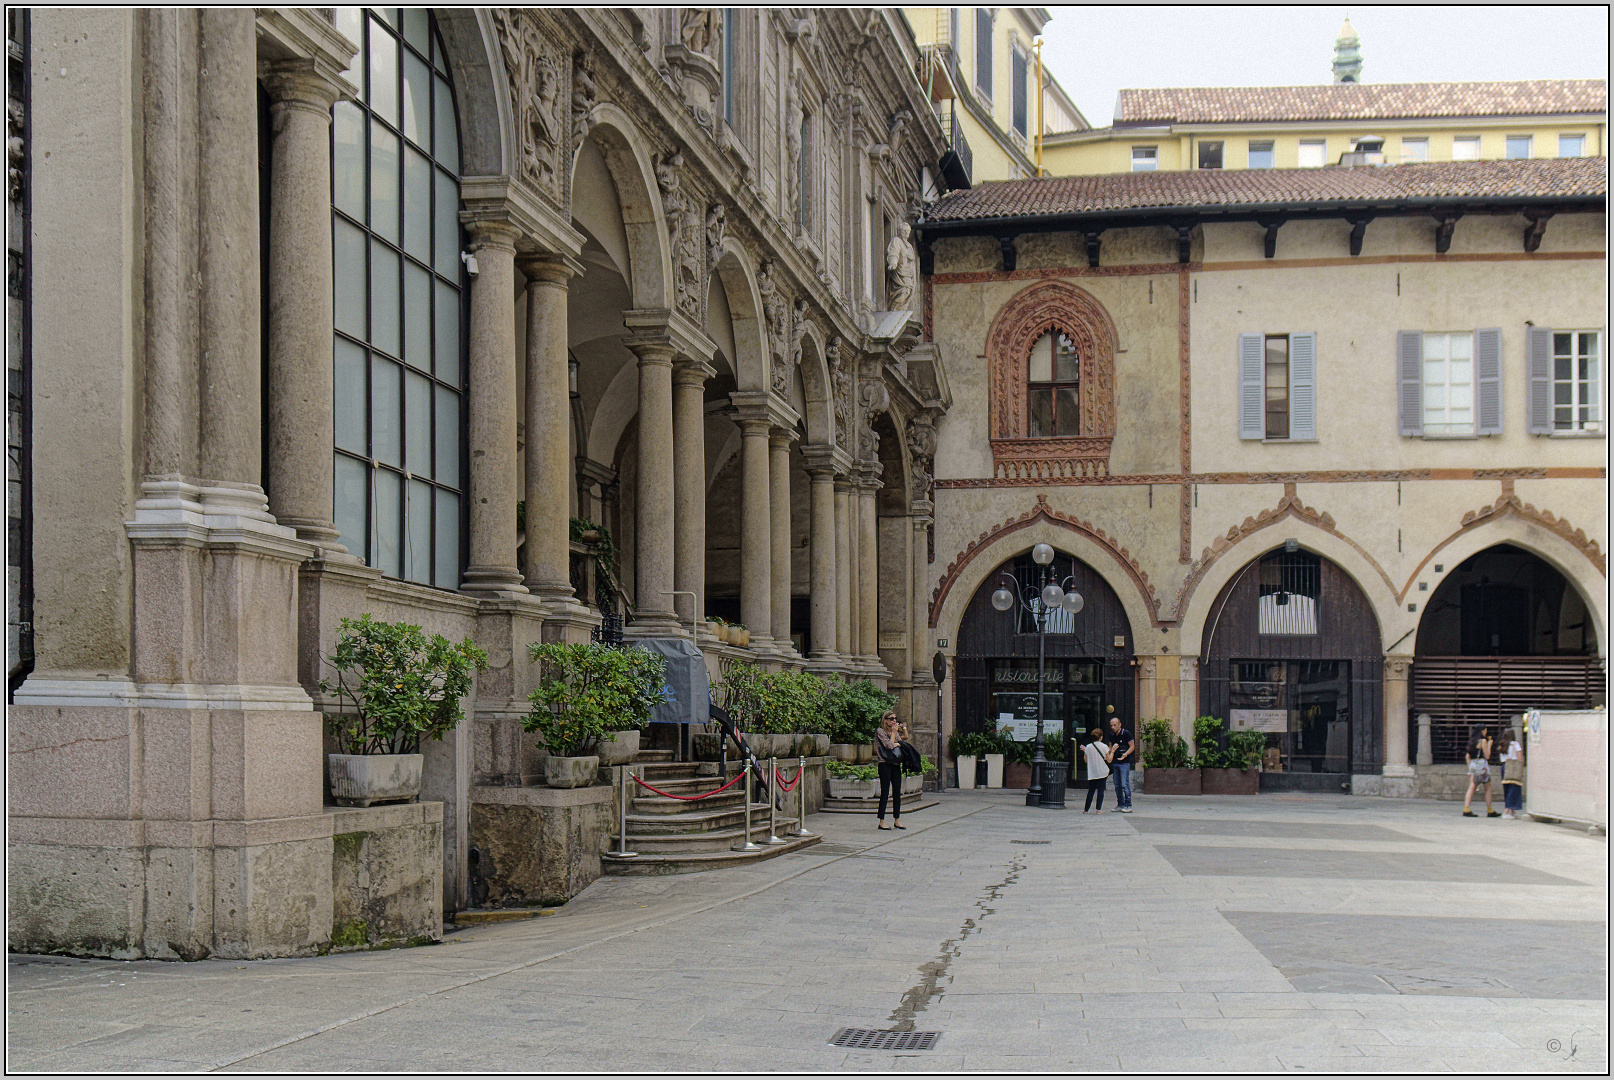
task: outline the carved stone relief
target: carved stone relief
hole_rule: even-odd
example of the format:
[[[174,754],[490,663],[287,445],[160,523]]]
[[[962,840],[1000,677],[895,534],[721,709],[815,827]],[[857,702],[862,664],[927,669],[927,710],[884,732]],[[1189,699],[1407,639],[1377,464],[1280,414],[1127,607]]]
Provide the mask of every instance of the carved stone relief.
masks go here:
[[[762,315],[770,358],[771,384],[774,393],[783,396],[788,394],[790,386],[790,361],[789,340],[791,312],[786,299],[773,279],[773,263],[764,259],[757,272],[757,284],[762,303]]]
[[[684,162],[680,151],[656,160],[654,168],[661,195],[674,263],[675,300],[679,307],[698,321],[702,320],[704,303],[709,234],[702,232],[694,201],[683,193],[681,169]]]
[[[911,498],[918,499],[928,497],[932,478],[936,438],[934,428],[930,423],[916,422],[910,424],[907,437],[908,448],[910,452]]]
[[[546,49],[543,38],[527,16],[520,12],[490,8],[510,85],[518,147],[519,168],[522,175],[549,195],[557,195],[555,154],[560,124],[556,109],[560,80],[560,66],[558,56]]]
[[[851,450],[852,428],[852,409],[853,377],[851,368],[854,361],[843,359],[840,339],[831,339],[826,349],[827,357],[834,386],[834,396],[833,403],[838,444]]]
[[[914,292],[917,282],[917,260],[911,238],[911,229],[907,221],[901,221],[886,250],[886,265],[888,300],[888,311],[912,311]]]
[[[572,151],[576,149],[587,136],[592,124],[589,114],[597,100],[597,87],[594,79],[592,58],[587,52],[579,50],[574,56],[572,103]]]
[[[885,384],[876,361],[871,361],[868,368],[859,381],[858,394],[859,404],[860,458],[872,461],[878,459],[879,436],[874,426],[876,417],[889,408],[890,402],[889,392]]]

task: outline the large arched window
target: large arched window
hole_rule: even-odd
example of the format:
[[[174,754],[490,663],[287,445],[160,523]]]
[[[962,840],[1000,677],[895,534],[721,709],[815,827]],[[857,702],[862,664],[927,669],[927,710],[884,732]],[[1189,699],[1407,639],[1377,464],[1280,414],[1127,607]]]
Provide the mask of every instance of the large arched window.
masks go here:
[[[347,76],[361,89],[358,102],[339,102],[332,111],[333,233],[335,284],[335,520],[345,545],[387,576],[457,589],[462,563],[464,323],[458,183],[460,147],[452,83],[436,22],[427,9],[337,9],[337,27],[361,47]]]

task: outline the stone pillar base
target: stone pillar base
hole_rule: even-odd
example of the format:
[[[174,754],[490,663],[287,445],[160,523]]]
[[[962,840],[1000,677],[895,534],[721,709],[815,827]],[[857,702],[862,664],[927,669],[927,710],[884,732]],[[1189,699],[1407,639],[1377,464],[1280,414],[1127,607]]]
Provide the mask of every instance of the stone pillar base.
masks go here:
[[[473,907],[542,903],[561,903],[575,896],[601,875],[601,854],[614,828],[613,786],[600,785],[581,788],[515,787],[477,787],[471,789],[470,841],[476,854],[470,892]]]

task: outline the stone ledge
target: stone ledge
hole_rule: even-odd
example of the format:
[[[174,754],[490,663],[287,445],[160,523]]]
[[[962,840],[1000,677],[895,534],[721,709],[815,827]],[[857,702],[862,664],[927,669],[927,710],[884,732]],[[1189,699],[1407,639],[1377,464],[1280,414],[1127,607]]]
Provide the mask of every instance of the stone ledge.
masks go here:
[[[613,785],[596,785],[580,788],[551,788],[546,786],[516,787],[478,785],[470,788],[470,804],[539,807],[557,807],[586,806],[612,802],[614,797]]]
[[[440,824],[443,819],[443,803],[438,801],[425,801],[414,803],[377,805],[365,808],[349,807],[327,807],[324,813],[332,819],[334,834],[378,830],[424,824]]]

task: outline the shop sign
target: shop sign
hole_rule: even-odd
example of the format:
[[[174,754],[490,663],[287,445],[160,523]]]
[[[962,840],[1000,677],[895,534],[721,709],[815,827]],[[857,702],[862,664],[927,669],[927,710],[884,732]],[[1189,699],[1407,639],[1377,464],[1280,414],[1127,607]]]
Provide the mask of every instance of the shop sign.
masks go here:
[[[1288,732],[1289,711],[1282,709],[1231,709],[1230,714],[1230,730],[1238,731]]]

